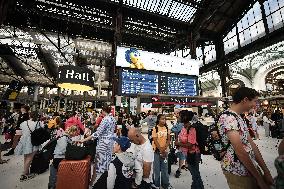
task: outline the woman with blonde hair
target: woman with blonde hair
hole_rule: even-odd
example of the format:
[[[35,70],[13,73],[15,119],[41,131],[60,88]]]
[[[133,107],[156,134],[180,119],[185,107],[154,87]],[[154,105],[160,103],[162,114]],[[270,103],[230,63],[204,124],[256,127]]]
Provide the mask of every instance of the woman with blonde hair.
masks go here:
[[[54,157],[52,165],[50,167],[50,173],[49,180],[48,189],[55,189],[56,185],[57,176],[57,172],[59,164],[65,157],[65,155],[67,144],[72,142],[71,138],[77,135],[78,129],[79,128],[75,125],[73,125],[68,128],[61,137],[58,138],[56,146],[54,152]]]

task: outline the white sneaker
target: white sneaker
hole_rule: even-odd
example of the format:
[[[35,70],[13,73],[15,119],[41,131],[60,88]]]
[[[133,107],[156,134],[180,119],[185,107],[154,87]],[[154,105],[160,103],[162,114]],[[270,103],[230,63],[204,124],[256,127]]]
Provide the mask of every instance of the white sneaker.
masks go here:
[[[156,184],[152,183],[151,183],[151,188],[154,189],[161,189],[158,187],[154,185]]]

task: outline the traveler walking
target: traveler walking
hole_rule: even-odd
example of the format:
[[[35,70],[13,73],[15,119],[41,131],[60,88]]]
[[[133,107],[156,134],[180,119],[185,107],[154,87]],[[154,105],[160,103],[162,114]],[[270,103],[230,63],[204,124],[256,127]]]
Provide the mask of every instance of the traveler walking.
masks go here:
[[[221,115],[218,121],[219,128],[219,132],[222,137],[222,140],[225,145],[229,145],[225,155],[221,161],[221,165],[224,174],[227,180],[230,189],[254,189],[259,187],[261,189],[268,189],[271,184],[272,186],[273,180],[271,175],[266,165],[258,148],[250,136],[248,130],[246,123],[241,117],[240,114],[248,112],[255,107],[259,95],[258,92],[253,89],[245,87],[240,87],[233,96],[233,103],[228,111],[231,114],[225,113]],[[265,175],[263,177],[259,171],[260,167]]]

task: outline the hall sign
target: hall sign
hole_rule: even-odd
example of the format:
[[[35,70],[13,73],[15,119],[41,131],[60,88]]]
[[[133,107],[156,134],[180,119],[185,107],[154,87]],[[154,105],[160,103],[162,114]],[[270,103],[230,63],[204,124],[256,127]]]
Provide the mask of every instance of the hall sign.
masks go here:
[[[139,50],[135,48],[130,48],[118,47],[117,49],[116,66],[120,67],[137,69],[144,70],[148,70],[164,72],[175,73],[189,75],[194,75],[199,76],[199,66],[202,62],[192,59],[181,58],[169,55],[155,53]]]
[[[57,81],[58,87],[66,89],[74,90],[79,91],[88,91],[93,89],[94,87],[95,73],[86,67],[82,67],[69,65],[63,65],[65,66],[60,66],[58,69],[58,74]]]

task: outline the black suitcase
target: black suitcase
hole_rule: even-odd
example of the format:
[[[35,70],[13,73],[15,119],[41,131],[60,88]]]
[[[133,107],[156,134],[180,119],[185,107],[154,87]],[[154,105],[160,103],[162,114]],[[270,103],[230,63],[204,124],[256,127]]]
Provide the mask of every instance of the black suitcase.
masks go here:
[[[46,172],[49,168],[50,161],[44,153],[45,152],[40,151],[36,153],[32,161],[30,169],[30,173],[34,173],[39,174]]]

